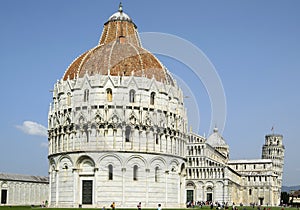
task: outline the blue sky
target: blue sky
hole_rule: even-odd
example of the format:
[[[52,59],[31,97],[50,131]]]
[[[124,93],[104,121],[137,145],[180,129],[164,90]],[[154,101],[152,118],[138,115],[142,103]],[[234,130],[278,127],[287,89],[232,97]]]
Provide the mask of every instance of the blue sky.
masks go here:
[[[300,165],[297,157],[300,145],[298,131],[300,123],[300,99],[299,95],[300,85],[299,81],[300,75],[300,1],[252,0],[233,0],[223,1],[207,0],[173,1],[169,0],[161,1],[156,0],[148,1],[129,0],[123,2],[124,10],[133,20],[138,27],[139,32],[160,32],[175,35],[189,41],[202,50],[214,65],[223,85],[226,97],[227,109],[227,117],[223,135],[230,147],[231,159],[260,158],[265,135],[271,132],[271,126],[275,127],[275,133],[283,134],[286,149],[283,185],[300,185]],[[48,108],[52,97],[50,92],[56,80],[61,78],[69,64],[83,52],[97,45],[104,23],[118,8],[119,1],[107,0],[103,1],[95,0],[61,0],[42,1],[2,0],[0,8],[0,67],[2,75],[1,79],[0,140],[0,172],[40,175],[47,175],[48,167],[47,156],[48,152],[46,132]],[[158,55],[159,59],[167,66],[169,70],[188,84],[197,98],[200,114],[200,126],[199,133],[208,135],[211,118],[211,110],[209,97],[203,84],[193,80],[193,76],[185,65],[173,59]]]

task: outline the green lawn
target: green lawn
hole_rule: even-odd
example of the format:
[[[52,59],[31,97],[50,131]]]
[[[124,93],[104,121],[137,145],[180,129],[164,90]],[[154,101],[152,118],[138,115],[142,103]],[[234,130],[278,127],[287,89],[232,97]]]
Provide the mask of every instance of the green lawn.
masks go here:
[[[87,210],[95,210],[96,208],[44,208],[39,207],[23,206],[11,206],[13,207],[7,206],[0,206],[0,210],[43,210],[41,209],[46,210],[72,210],[76,209]],[[174,210],[210,210],[210,207],[208,206],[204,206],[203,208],[199,208],[197,207],[193,208],[175,209]],[[254,208],[250,207],[238,207],[239,210],[257,210],[257,207]],[[283,210],[283,208],[281,207],[272,207],[269,209],[274,210]],[[296,208],[293,208],[285,207],[284,210],[300,210]],[[121,209],[124,210],[138,210],[135,208],[131,209]],[[163,208],[163,210],[172,210],[171,208]],[[155,209],[145,209],[148,210],[157,210]],[[228,210],[232,210],[231,206]],[[264,206],[260,209],[263,210]],[[216,208],[212,209],[215,210],[216,210]],[[110,210],[109,208],[106,210]],[[100,209],[101,208],[97,208],[98,209]],[[118,208],[115,209],[118,210]]]

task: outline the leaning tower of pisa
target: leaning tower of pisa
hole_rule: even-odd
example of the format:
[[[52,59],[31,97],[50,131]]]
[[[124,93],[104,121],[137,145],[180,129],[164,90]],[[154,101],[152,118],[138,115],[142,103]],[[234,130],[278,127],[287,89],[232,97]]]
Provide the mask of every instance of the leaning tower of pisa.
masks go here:
[[[282,141],[283,141],[283,136],[279,134],[270,134],[265,136],[265,143],[262,148],[262,159],[271,159],[273,163],[273,172],[276,177],[277,175],[276,183],[273,185],[277,186],[277,190],[278,204],[280,203],[280,196],[282,184],[282,180],[284,161],[284,154],[285,148]]]

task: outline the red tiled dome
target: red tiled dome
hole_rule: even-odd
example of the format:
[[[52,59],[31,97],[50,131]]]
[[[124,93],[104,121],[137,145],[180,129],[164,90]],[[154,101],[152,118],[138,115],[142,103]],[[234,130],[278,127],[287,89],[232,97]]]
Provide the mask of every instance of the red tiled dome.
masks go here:
[[[173,85],[173,79],[165,68],[155,56],[141,46],[138,33],[135,25],[129,16],[124,13],[123,12],[121,7],[118,12],[112,15],[104,26],[98,46],[84,53],[73,61],[66,71],[63,77],[63,80],[71,79],[71,80],[77,77],[82,77],[86,74],[91,75],[101,74],[99,75],[128,76],[132,75],[137,76],[144,76],[150,79],[154,78],[158,81]]]

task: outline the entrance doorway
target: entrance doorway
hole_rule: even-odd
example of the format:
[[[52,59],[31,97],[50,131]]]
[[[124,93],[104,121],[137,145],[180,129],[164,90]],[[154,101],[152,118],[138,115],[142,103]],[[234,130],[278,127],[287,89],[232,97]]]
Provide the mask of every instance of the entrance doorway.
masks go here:
[[[187,202],[193,202],[194,200],[194,190],[187,190]]]
[[[208,202],[212,202],[212,193],[207,193],[207,200]]]
[[[260,205],[264,205],[263,204],[264,197],[259,197]]]
[[[1,204],[6,204],[7,202],[7,190],[3,189],[1,191]]]
[[[91,180],[83,180],[82,183],[82,204],[92,204],[93,190],[93,181]]]

